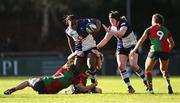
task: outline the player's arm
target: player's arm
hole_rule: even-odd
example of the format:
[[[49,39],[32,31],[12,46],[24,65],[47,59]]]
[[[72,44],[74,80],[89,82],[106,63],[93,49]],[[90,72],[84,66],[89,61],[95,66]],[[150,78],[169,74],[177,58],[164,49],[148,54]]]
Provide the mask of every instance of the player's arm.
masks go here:
[[[169,32],[169,37],[167,38],[167,42],[168,40],[170,50],[172,50],[174,48],[175,44],[173,39],[170,33]]]
[[[118,31],[112,30],[111,30],[108,28],[103,24],[103,27],[105,30],[107,32],[114,35],[115,37],[120,38],[125,35],[126,32],[128,28],[126,26],[122,26]]]
[[[73,45],[72,41],[70,36],[66,35],[68,42],[69,47],[72,53],[74,52]]]
[[[68,35],[67,34],[68,44],[70,48],[72,53],[74,52],[79,56],[83,57],[84,55],[83,51],[82,50],[82,38],[80,38],[77,32],[78,31],[72,30],[68,30],[66,31]],[[74,44],[71,42],[74,41]],[[73,36],[68,36],[71,35]],[[75,49],[75,51],[73,50]],[[72,39],[74,40],[71,40]],[[74,46],[74,49],[73,48]]]
[[[112,37],[113,36],[112,33],[106,32],[106,34],[102,40],[98,43],[97,47],[98,49],[101,48],[107,44],[108,42]]]
[[[81,92],[89,92],[90,91],[97,86],[97,82],[93,83],[89,85],[85,86],[81,83],[79,83],[76,85],[75,85],[77,89]]]
[[[147,32],[147,31],[146,29],[144,33],[138,41],[136,45],[133,50],[132,49],[130,55],[134,54],[143,43],[147,38],[148,37]]]
[[[122,26],[118,31],[113,31],[115,30],[108,31],[110,32],[116,37],[120,38],[124,36],[128,28],[126,26]]]

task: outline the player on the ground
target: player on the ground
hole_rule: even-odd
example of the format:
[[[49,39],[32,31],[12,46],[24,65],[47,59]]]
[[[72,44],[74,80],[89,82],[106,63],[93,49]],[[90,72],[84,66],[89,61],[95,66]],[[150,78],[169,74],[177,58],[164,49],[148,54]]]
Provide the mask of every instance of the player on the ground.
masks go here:
[[[129,55],[131,50],[133,49],[136,44],[137,41],[131,26],[128,23],[128,22],[124,16],[121,17],[118,11],[111,11],[109,14],[109,20],[111,24],[111,25],[108,29],[104,24],[103,26],[106,31],[107,32],[105,36],[102,40],[97,46],[97,48],[101,48],[107,44],[110,39],[114,36],[117,38],[117,44],[116,57],[118,65],[118,66],[121,76],[126,84],[128,88],[128,92],[130,93],[134,93],[135,91],[130,82],[129,76],[128,73],[125,68],[126,68],[126,64],[129,58],[130,65],[131,67],[136,73],[143,81],[146,86],[147,86],[147,84],[145,76],[143,70],[139,67],[137,63],[138,59],[138,53],[134,53],[136,54],[132,56],[130,55]]]
[[[168,93],[171,94],[173,93],[172,87],[171,87],[169,74],[167,68],[168,70],[169,58],[169,54],[171,50],[172,50],[175,45],[174,41],[173,40],[172,36],[168,29],[164,26],[163,27],[164,19],[162,15],[157,13],[152,16],[152,26],[151,26],[144,31],[144,33],[137,43],[135,47],[131,52],[131,55],[135,55],[134,54],[137,50],[147,38],[149,38],[151,42],[151,45],[149,53],[145,64],[146,74],[148,85],[148,91],[150,94],[154,94],[153,90],[152,81],[152,71],[154,67],[158,60],[159,60],[161,73],[163,74],[163,76],[167,83]]]
[[[10,89],[7,89],[4,93],[5,95],[9,95],[16,91],[24,89],[26,87],[31,87],[40,94],[55,94],[62,90],[63,89],[68,87],[72,84],[74,84],[79,91],[80,89],[80,92],[89,92],[97,86],[97,81],[87,86],[83,84],[82,86],[82,84],[87,78],[89,74],[87,69],[85,73],[81,72],[77,71],[77,70],[73,64],[74,60],[70,59],[69,59],[67,63],[63,66],[52,76],[47,76],[40,78],[35,78],[25,81],[14,87]],[[96,91],[101,93],[103,91]],[[96,89],[99,90],[99,89],[100,88]],[[78,73],[80,74],[77,74]]]

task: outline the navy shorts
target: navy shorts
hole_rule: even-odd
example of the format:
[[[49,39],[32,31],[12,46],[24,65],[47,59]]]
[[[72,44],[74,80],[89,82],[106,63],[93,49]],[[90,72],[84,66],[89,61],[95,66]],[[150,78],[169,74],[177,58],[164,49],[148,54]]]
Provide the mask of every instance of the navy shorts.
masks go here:
[[[160,59],[163,60],[168,60],[169,58],[169,56],[170,54],[166,52],[149,52],[148,55],[148,57],[154,60]]]
[[[49,94],[46,92],[46,88],[44,83],[42,79],[40,78],[33,78],[34,80],[33,79],[34,84],[33,84],[32,88],[40,94]]]
[[[118,48],[116,51],[117,55],[123,54],[124,55],[128,56],[129,55],[131,50],[134,49],[135,46],[134,45],[128,48]],[[138,52],[139,51],[135,52],[138,53]]]

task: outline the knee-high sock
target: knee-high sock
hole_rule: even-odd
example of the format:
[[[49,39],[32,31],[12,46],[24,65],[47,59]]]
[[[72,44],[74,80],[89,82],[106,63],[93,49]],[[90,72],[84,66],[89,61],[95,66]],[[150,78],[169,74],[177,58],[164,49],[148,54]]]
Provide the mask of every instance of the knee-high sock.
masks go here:
[[[124,81],[125,82],[127,86],[131,86],[129,76],[127,71],[125,70],[121,71],[119,72],[121,72],[121,76]]]
[[[162,71],[163,76],[167,83],[167,85],[170,85],[170,77],[168,71]]]
[[[142,69],[140,67],[136,72],[136,73],[143,81],[146,86],[147,86],[147,81],[144,73]]]
[[[152,72],[148,71],[147,73],[146,71],[146,76],[148,85],[151,89],[152,87]]]

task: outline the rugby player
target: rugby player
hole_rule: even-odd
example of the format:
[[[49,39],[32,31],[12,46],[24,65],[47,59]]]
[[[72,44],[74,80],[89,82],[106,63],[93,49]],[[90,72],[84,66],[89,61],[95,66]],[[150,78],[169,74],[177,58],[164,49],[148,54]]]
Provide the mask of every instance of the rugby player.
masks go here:
[[[109,20],[111,25],[108,29],[104,24],[103,26],[106,32],[106,34],[104,37],[97,46],[98,49],[101,48],[107,44],[110,39],[114,36],[117,38],[117,44],[116,57],[118,65],[118,66],[121,76],[126,84],[128,88],[128,92],[130,93],[134,93],[135,91],[130,82],[129,75],[125,68],[126,68],[126,64],[129,58],[130,65],[131,67],[135,72],[143,81],[146,87],[147,85],[147,84],[144,72],[143,71],[139,66],[137,63],[138,59],[138,53],[135,53],[135,55],[129,55],[131,50],[133,49],[136,44],[137,41],[132,28],[129,24],[125,17],[126,16],[123,16],[121,17],[118,11],[111,11],[109,14]]]
[[[134,55],[134,54],[137,50],[147,38],[149,38],[151,42],[150,50],[145,63],[146,74],[148,85],[148,93],[153,94],[154,94],[153,90],[152,79],[152,73],[153,69],[159,59],[161,73],[162,73],[165,80],[166,80],[168,91],[169,94],[172,94],[173,92],[172,87],[170,83],[170,79],[168,71],[169,58],[169,54],[175,45],[174,41],[173,40],[172,36],[168,29],[164,26],[163,27],[164,22],[164,18],[161,14],[157,13],[152,16],[152,25],[144,31],[144,33],[141,37],[137,43],[135,47],[131,52],[132,55]]]
[[[7,89],[4,93],[5,95],[9,95],[16,91],[21,90],[27,87],[32,87],[32,89],[36,91],[40,94],[56,94],[63,89],[67,88],[68,87],[72,84],[76,86],[76,87],[80,92],[84,92],[85,93],[89,92],[97,86],[97,81],[91,84],[86,86],[87,85],[85,85],[81,83],[85,83],[86,80],[89,75],[87,70],[84,72],[79,72],[78,69],[76,69],[73,63],[74,63],[74,60],[70,59],[69,59],[66,64],[59,69],[53,76],[45,76],[45,77],[29,79],[30,80],[25,81],[14,87],[10,89]],[[103,92],[101,91],[96,91],[99,92]]]
[[[77,68],[82,68],[82,66],[85,67],[87,66],[91,71],[90,73],[91,75],[91,81],[93,84],[96,80],[96,69],[98,69],[98,67],[96,67],[97,62],[99,61],[96,59],[100,57],[100,54],[96,47],[96,42],[94,39],[93,35],[100,31],[101,24],[100,20],[96,19],[78,19],[76,16],[72,15],[68,15],[66,16],[65,17],[65,22],[68,27],[67,28],[65,32],[67,37],[69,46],[71,50],[71,52],[75,52],[76,53],[75,62],[76,63],[74,63]],[[87,32],[86,29],[88,23],[92,23],[96,25],[97,28],[92,32],[90,33]],[[73,41],[74,43],[71,42]],[[74,49],[73,47],[74,44]]]

